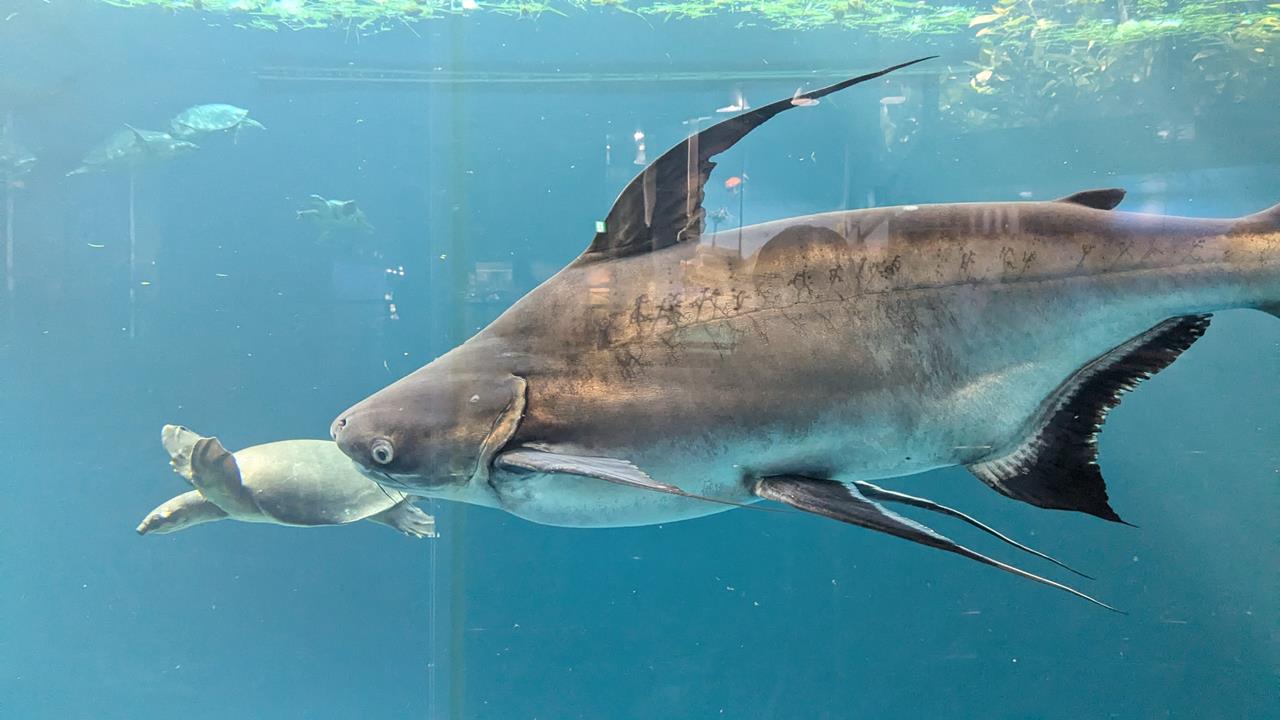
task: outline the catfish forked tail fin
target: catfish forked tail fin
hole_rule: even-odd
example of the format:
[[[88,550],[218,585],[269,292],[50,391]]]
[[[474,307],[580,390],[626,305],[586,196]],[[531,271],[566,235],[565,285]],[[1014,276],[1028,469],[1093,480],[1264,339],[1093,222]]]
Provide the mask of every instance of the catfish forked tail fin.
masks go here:
[[[1264,256],[1271,253],[1280,254],[1280,202],[1268,208],[1241,218],[1236,230],[1251,235],[1259,236],[1257,240],[1265,245],[1261,252]],[[1280,278],[1274,286],[1275,295],[1252,307],[1280,319]]]

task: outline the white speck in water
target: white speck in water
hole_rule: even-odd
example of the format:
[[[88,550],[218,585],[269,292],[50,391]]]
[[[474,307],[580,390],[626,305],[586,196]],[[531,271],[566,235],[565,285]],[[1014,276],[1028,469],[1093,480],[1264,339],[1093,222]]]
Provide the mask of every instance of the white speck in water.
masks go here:
[[[224,278],[229,277],[229,275],[224,273],[215,273],[215,276],[220,278]]]
[[[1135,554],[1132,558],[1132,562],[1136,563],[1139,562],[1139,557],[1136,555]]]
[[[474,395],[469,398],[469,402],[473,404],[478,402],[480,399],[478,395]]]

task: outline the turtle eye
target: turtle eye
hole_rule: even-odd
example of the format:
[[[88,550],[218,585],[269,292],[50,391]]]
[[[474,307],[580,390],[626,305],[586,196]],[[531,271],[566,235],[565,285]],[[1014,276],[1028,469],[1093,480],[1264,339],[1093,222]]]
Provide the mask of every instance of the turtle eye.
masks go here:
[[[386,465],[392,462],[394,458],[394,448],[391,442],[383,438],[379,438],[373,442],[370,449],[370,453],[373,460],[380,465]]]

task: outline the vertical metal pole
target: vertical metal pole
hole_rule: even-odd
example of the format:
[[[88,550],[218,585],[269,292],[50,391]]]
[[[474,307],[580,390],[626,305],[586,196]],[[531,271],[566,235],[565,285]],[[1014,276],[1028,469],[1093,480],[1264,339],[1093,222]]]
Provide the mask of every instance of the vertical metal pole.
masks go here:
[[[135,338],[136,328],[136,223],[135,209],[137,176],[137,168],[131,165],[129,176],[128,206],[129,244],[129,286],[128,290],[129,304],[129,310],[128,333],[131,340]]]
[[[449,133],[451,153],[449,160],[449,201],[451,234],[446,262],[448,274],[448,304],[453,309],[447,331],[448,346],[453,346],[464,341],[466,309],[462,304],[469,262],[466,182],[467,122],[463,84],[452,84],[451,92]],[[466,559],[465,555],[467,510],[460,506],[452,515],[450,551],[450,718],[461,720],[467,717],[465,709],[466,675]],[[464,24],[454,19],[451,36],[451,64],[455,73],[465,70],[465,50]]]
[[[13,189],[10,182],[5,181],[5,234],[6,248],[5,252],[6,288],[11,309],[15,301],[15,286],[14,267],[15,263],[14,236],[14,215],[15,201]]]
[[[16,318],[15,278],[14,218],[15,199],[10,179],[5,177],[5,278],[10,318]],[[6,115],[4,137],[12,137],[14,112],[10,110]]]

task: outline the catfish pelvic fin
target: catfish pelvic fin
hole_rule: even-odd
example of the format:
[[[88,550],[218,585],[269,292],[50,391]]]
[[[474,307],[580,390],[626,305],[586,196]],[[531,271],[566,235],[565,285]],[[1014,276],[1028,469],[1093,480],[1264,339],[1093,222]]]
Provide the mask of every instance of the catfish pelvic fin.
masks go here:
[[[1110,410],[1119,404],[1123,394],[1170,365],[1204,333],[1210,322],[1209,314],[1170,318],[1081,367],[1048,398],[1022,442],[968,467],[971,472],[989,486],[1008,497],[1044,508],[1072,510],[1086,513],[1111,521],[1124,522],[1109,504],[1104,480],[1097,463],[1097,436]]]
[[[692,499],[750,509],[751,505],[693,494],[672,485],[656,481],[630,462],[612,458],[569,455],[528,448],[521,448],[502,453],[494,460],[494,464],[508,471],[575,475],[594,478],[625,486],[675,495]]]
[[[698,242],[704,223],[705,210],[702,206],[705,185],[715,164],[711,158],[730,148],[753,130],[780,113],[851,86],[878,78],[896,70],[936,57],[929,56],[896,65],[768,104],[717,123],[689,137],[667,151],[632,180],[619,195],[606,218],[604,229],[598,232],[585,252],[574,261],[576,265],[656,251],[683,242]]]
[[[1054,202],[1072,203],[1099,210],[1111,210],[1118,206],[1125,196],[1127,192],[1121,188],[1105,188],[1080,191],[1058,199]]]
[[[897,514],[864,496],[857,487],[830,480],[786,475],[762,478],[755,483],[752,491],[760,497],[780,502],[802,510],[899,537],[917,543],[947,551],[1063,591],[1115,612],[1121,611],[1068,586],[996,560],[958,544],[924,525]]]

